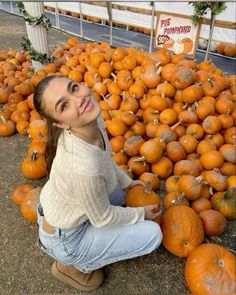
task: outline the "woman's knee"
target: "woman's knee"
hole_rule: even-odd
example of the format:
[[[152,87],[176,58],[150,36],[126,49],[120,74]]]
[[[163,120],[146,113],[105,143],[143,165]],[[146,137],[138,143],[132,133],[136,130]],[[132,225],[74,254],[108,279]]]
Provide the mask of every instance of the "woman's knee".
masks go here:
[[[146,231],[147,237],[149,240],[148,247],[147,251],[149,251],[148,253],[152,252],[154,250],[160,246],[162,239],[162,234],[160,226],[158,223],[151,221],[146,221],[147,225]]]

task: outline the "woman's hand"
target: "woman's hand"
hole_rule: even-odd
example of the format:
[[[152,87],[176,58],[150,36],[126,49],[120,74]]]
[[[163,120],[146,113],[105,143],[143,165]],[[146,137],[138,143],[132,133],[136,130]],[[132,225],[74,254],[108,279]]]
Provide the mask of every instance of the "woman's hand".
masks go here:
[[[159,205],[157,204],[153,204],[151,205],[147,205],[143,206],[145,213],[145,219],[150,220],[152,220],[159,216],[161,214],[161,210]],[[159,209],[159,210],[157,213],[156,211]]]
[[[137,185],[145,186],[145,183],[139,180],[133,180],[130,184],[130,185],[125,188],[126,190],[131,188]]]

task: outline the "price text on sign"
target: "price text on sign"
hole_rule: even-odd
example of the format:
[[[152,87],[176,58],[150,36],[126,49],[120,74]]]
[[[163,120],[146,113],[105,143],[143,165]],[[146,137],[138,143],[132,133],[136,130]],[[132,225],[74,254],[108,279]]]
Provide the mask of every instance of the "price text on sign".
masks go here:
[[[193,57],[195,54],[198,36],[199,36],[199,25],[195,26],[189,16],[180,16],[176,14],[167,13],[160,13],[158,16],[156,31],[155,40],[155,46],[159,48],[166,48],[176,53],[184,53],[189,55]]]

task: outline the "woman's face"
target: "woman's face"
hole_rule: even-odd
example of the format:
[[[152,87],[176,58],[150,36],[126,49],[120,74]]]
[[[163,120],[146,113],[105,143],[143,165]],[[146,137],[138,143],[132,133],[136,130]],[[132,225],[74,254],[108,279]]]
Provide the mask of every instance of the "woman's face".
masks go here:
[[[89,88],[85,85],[71,80],[67,78],[54,78],[48,85],[44,92],[42,104],[44,109],[47,114],[53,118],[59,123],[61,124],[61,127],[66,128],[70,127],[72,128],[79,128],[84,126],[88,124],[97,119],[100,113],[100,108],[98,103],[92,94]]]

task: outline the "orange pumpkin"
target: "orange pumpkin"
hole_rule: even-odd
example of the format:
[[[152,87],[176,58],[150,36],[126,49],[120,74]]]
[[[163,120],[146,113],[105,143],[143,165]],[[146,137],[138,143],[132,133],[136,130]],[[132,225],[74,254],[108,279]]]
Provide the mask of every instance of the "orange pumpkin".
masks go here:
[[[41,155],[37,155],[37,154],[33,152],[33,153],[27,156],[23,161],[21,165],[21,169],[24,176],[25,177],[31,179],[39,179],[45,177],[47,174],[47,166],[46,162],[45,157]]]
[[[33,189],[26,192],[24,197],[20,205],[20,209],[22,214],[24,218],[31,222],[32,222],[36,223],[37,219],[37,205],[39,201],[39,195],[41,188],[39,187],[37,187]]]
[[[20,205],[24,197],[26,192],[35,188],[35,186],[31,184],[21,184],[17,186],[14,191],[11,197],[11,198],[16,204]]]
[[[142,174],[139,178],[139,180],[143,181],[146,184],[150,182],[151,182],[152,187],[152,191],[153,189],[154,191],[158,189],[159,181],[159,179],[157,175],[150,172],[146,172]]]
[[[223,214],[226,218],[231,219],[236,219],[236,199],[235,188],[231,188],[231,189],[225,192],[219,193],[215,198],[215,194],[211,199],[211,201],[213,205],[213,208],[217,210]]]
[[[139,207],[152,204],[157,204],[159,208],[159,209],[156,210],[156,212],[160,211],[160,205],[161,201],[159,195],[152,191],[152,187],[151,182],[147,182],[149,183],[145,186],[137,185],[133,187],[128,190],[125,198],[125,202],[127,207]],[[157,222],[161,221],[159,216],[154,219]]]
[[[173,206],[177,205],[190,206],[189,201],[188,199],[184,197],[184,193],[181,193],[177,191],[173,191],[165,195],[163,202],[164,211],[165,210],[166,210]]]
[[[185,257],[189,255],[194,249],[202,243],[204,237],[204,233],[200,217],[198,215],[192,208],[185,206],[176,205],[168,209],[163,215],[162,220],[161,226],[163,234],[163,238],[162,242],[165,247],[169,251],[173,254],[180,257]]]
[[[223,247],[216,244],[208,243],[201,245],[194,250],[192,252],[187,259],[185,267],[185,277],[188,287],[193,294],[199,295],[234,294],[236,289],[236,260],[234,255],[229,251]]]
[[[207,236],[217,236],[223,233],[226,227],[226,219],[223,214],[215,210],[211,209],[206,209],[208,210],[204,210],[199,213],[199,217],[201,218],[203,225],[204,231]]]

